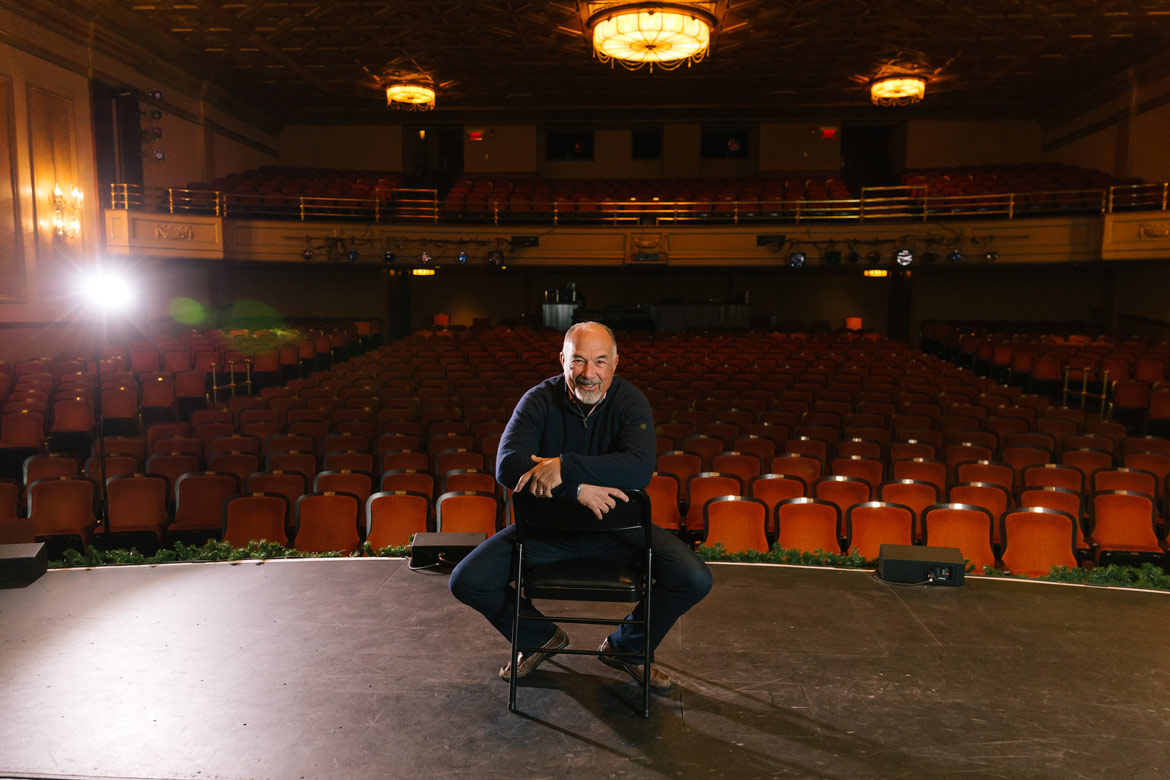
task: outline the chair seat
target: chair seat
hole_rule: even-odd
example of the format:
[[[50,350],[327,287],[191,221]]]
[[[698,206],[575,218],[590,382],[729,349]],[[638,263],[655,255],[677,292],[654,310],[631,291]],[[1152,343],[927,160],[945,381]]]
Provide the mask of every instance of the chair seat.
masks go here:
[[[551,598],[563,600],[635,602],[642,599],[641,577],[636,569],[604,560],[576,559],[530,567],[524,575],[524,588],[528,598]]]

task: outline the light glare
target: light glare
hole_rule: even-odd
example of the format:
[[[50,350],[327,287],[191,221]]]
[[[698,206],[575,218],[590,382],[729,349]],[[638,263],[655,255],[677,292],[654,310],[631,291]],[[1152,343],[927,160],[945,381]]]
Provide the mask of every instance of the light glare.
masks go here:
[[[110,311],[123,309],[129,305],[134,297],[134,291],[132,286],[126,278],[118,274],[107,271],[95,271],[85,275],[82,282],[81,290],[86,299],[99,308]]]

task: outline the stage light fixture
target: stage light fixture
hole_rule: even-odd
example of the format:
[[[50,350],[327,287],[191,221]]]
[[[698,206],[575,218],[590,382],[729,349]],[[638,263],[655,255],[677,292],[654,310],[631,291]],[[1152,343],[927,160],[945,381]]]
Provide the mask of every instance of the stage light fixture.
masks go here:
[[[359,259],[360,253],[355,249],[350,249],[346,255],[350,263],[354,262]]]
[[[898,265],[905,267],[911,265],[914,261],[914,256],[912,251],[906,248],[902,248],[897,251],[895,255],[895,260]]]
[[[422,250],[419,255],[419,262],[424,265],[430,264],[432,257],[426,250]]]
[[[504,254],[500,249],[488,251],[487,262],[491,265],[499,267],[503,267],[505,259]]]
[[[835,267],[840,265],[842,257],[842,254],[840,250],[826,250],[824,253],[824,262],[827,267]]]
[[[466,264],[468,260],[468,256],[466,252],[462,251],[457,255],[457,261],[461,264]]]
[[[934,263],[938,260],[938,256],[935,252],[931,251],[926,251],[922,256],[922,261],[927,264]]]
[[[878,264],[881,260],[881,253],[876,249],[869,252],[867,256],[868,261],[874,265]]]
[[[957,263],[961,262],[965,258],[962,252],[958,250],[953,250],[949,256],[949,260],[953,263]]]
[[[989,263],[994,262],[999,259],[999,254],[996,250],[991,250],[985,253],[985,261]]]
[[[793,268],[801,268],[805,267],[807,256],[805,252],[792,252],[789,256],[789,266]]]
[[[860,254],[855,251],[851,251],[847,254],[846,259],[850,264],[855,265],[860,261]]]
[[[383,256],[383,262],[388,265],[393,264],[396,260],[396,253],[391,251],[386,251]]]
[[[315,251],[311,247],[307,247],[302,251],[301,255],[305,261],[311,261],[315,255]]]

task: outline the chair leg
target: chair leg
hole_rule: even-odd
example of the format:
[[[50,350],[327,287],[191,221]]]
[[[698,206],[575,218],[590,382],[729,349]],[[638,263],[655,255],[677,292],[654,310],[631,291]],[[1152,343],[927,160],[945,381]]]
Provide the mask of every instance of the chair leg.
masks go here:
[[[646,558],[644,598],[644,636],[642,685],[643,689],[643,718],[650,718],[650,684],[651,662],[651,642],[650,635],[652,580],[652,549],[648,546]]]
[[[522,586],[521,578],[523,549],[523,542],[519,541],[516,548],[515,587],[515,608],[512,626],[511,654],[509,661],[511,665],[511,672],[509,676],[509,699],[508,710],[513,713],[517,712],[516,707],[517,676],[518,670],[517,658]]]

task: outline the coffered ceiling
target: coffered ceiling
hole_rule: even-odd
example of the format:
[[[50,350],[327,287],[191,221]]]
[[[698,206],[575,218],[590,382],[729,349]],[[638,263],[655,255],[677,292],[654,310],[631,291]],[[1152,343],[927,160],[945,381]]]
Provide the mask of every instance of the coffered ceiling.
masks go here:
[[[410,121],[419,119],[387,108],[381,86],[391,75],[426,75],[438,90],[437,108],[427,121],[658,121],[670,119],[733,120],[771,118],[1032,117],[1047,121],[1125,86],[1127,69],[1158,67],[1170,40],[1170,0],[978,0],[719,0],[703,3],[719,20],[707,60],[672,72],[627,71],[594,59],[585,22],[601,3],[583,1],[447,0],[93,0],[70,7],[84,20],[137,42],[154,56],[212,84],[281,124]],[[908,108],[871,107],[865,83],[882,65],[896,62],[913,64],[931,78],[924,103]],[[32,9],[60,7],[62,0],[30,0]]]

